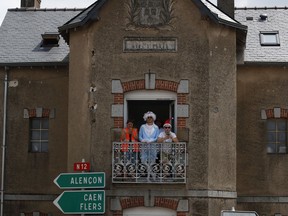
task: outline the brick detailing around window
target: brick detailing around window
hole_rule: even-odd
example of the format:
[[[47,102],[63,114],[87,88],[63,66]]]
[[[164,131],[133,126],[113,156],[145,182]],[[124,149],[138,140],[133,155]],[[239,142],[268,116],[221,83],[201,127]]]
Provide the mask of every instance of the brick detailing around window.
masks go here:
[[[177,127],[180,128],[185,128],[186,126],[186,118],[182,117],[178,117],[177,120]]]
[[[29,109],[29,118],[40,117],[44,117],[49,118],[50,114],[50,109],[43,108],[42,110],[40,109],[38,110],[42,111],[39,115],[39,112],[37,116],[37,112],[36,109]]]
[[[156,80],[156,83],[155,88],[158,90],[165,90],[175,92],[177,92],[178,87],[178,83],[174,82],[175,81],[160,80]]]
[[[124,102],[124,97],[122,93],[116,93],[118,94],[114,94],[114,104],[123,104]]]
[[[121,211],[115,211],[114,213],[113,211],[113,216],[123,216],[123,212]]]
[[[117,128],[122,128],[124,123],[124,121],[123,117],[115,117],[114,120],[114,127]]]
[[[177,92],[179,84],[178,82],[170,81],[166,80],[156,79],[155,82],[155,90],[163,90],[175,92],[177,93],[177,98],[177,104],[182,105],[188,104],[187,103],[187,95],[189,94],[183,93],[178,93]],[[114,105],[119,104],[123,104],[124,106],[124,93],[137,90],[145,90],[145,79],[141,79],[143,80],[134,80],[126,82],[122,82],[121,84],[123,89],[123,93],[117,93],[113,94],[114,98]],[[123,127],[124,119],[123,117],[114,117],[114,127],[117,128],[121,128]],[[181,128],[185,128],[186,126],[186,120],[187,118],[186,118],[181,117],[177,118],[177,127]]]
[[[281,108],[281,118],[288,118],[288,109],[285,109]]]
[[[120,201],[122,208],[123,209],[131,208],[136,207],[144,206],[144,197],[130,197],[128,198],[122,198]]]
[[[277,118],[281,118],[288,119],[288,109],[282,108],[273,108],[271,109],[265,109],[264,111],[266,115],[267,120],[268,119]]]
[[[183,212],[177,212],[177,216],[187,216],[187,213]]]
[[[178,200],[172,199],[163,198],[159,197],[155,197],[155,201],[154,205],[158,207],[168,208],[176,211],[178,206]]]
[[[126,92],[137,90],[144,90],[145,88],[145,81],[144,79],[142,80],[136,80],[127,82],[123,82],[122,85],[123,91]]]
[[[274,118],[274,109],[266,109],[266,112],[267,118]]]
[[[187,102],[187,94],[179,93],[177,95],[177,103],[180,104],[186,104]]]

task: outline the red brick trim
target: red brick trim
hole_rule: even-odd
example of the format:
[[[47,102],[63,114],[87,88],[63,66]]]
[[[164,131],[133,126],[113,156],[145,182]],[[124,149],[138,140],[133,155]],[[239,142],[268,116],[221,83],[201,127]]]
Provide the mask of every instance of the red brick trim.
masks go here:
[[[187,213],[183,212],[177,212],[177,216],[187,216]]]
[[[187,104],[187,94],[179,93],[177,95],[177,104]]]
[[[145,81],[144,79],[142,80],[137,80],[125,82],[122,83],[122,87],[124,92],[134,91],[135,90],[144,90],[145,88]]]
[[[123,117],[114,117],[114,127],[117,128],[123,128],[124,121]]]
[[[178,117],[177,120],[177,127],[180,128],[185,128],[186,126],[186,119],[188,118],[182,117]]]
[[[281,108],[281,116],[280,114],[281,118],[288,118],[288,109],[285,109]]]
[[[118,94],[114,94],[114,104],[124,104],[124,95],[121,93],[116,93]]]
[[[174,92],[177,92],[178,86],[179,84],[177,82],[164,80],[156,80],[156,83],[155,88],[158,90],[166,90]]]
[[[176,211],[177,209],[179,200],[171,199],[164,198],[160,197],[155,197],[155,201],[154,205],[158,207],[168,208]]]
[[[113,216],[123,216],[123,212],[121,211],[115,211],[114,213],[113,211]]]
[[[129,197],[125,198],[122,198],[120,201],[122,208],[123,209],[131,208],[133,207],[137,207],[144,206],[144,197]]]
[[[274,108],[270,109],[265,109],[265,111],[267,119],[271,119],[275,118],[275,112]],[[280,118],[288,119],[288,109],[282,108],[280,108]]]

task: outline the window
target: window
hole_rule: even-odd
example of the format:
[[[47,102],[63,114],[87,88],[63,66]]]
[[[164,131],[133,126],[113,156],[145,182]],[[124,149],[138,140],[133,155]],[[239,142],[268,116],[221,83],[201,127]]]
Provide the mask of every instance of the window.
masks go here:
[[[55,32],[57,33],[51,32],[46,32],[40,36],[42,36],[42,42],[41,46],[44,47],[56,47],[60,45],[58,43],[60,39],[59,33]]]
[[[30,118],[30,152],[48,152],[48,142],[49,122],[49,118],[42,118],[38,117],[40,118]]]
[[[280,46],[279,33],[278,31],[267,31],[265,32],[260,32],[260,42],[262,46]]]
[[[283,119],[270,119],[268,120],[267,121],[267,153],[286,153],[287,132],[287,121]]]

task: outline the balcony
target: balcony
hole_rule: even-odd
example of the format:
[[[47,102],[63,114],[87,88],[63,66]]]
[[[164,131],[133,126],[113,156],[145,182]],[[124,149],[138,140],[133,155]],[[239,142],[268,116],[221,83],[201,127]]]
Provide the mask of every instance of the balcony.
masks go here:
[[[150,143],[150,144],[138,142],[113,142],[112,159],[112,183],[157,183],[164,184],[168,183],[173,184],[182,183],[186,183],[186,143],[182,142],[174,143]]]

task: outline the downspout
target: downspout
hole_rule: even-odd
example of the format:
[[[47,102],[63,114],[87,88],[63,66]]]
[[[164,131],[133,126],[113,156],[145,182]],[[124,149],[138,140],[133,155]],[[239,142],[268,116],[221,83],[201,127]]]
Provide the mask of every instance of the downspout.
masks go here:
[[[9,67],[6,67],[5,65],[5,71],[4,86],[3,105],[3,135],[2,148],[2,158],[1,177],[1,210],[0,215],[3,216],[4,200],[4,186],[5,168],[5,162],[6,144],[6,126],[7,108],[7,101],[8,83],[8,77]]]

